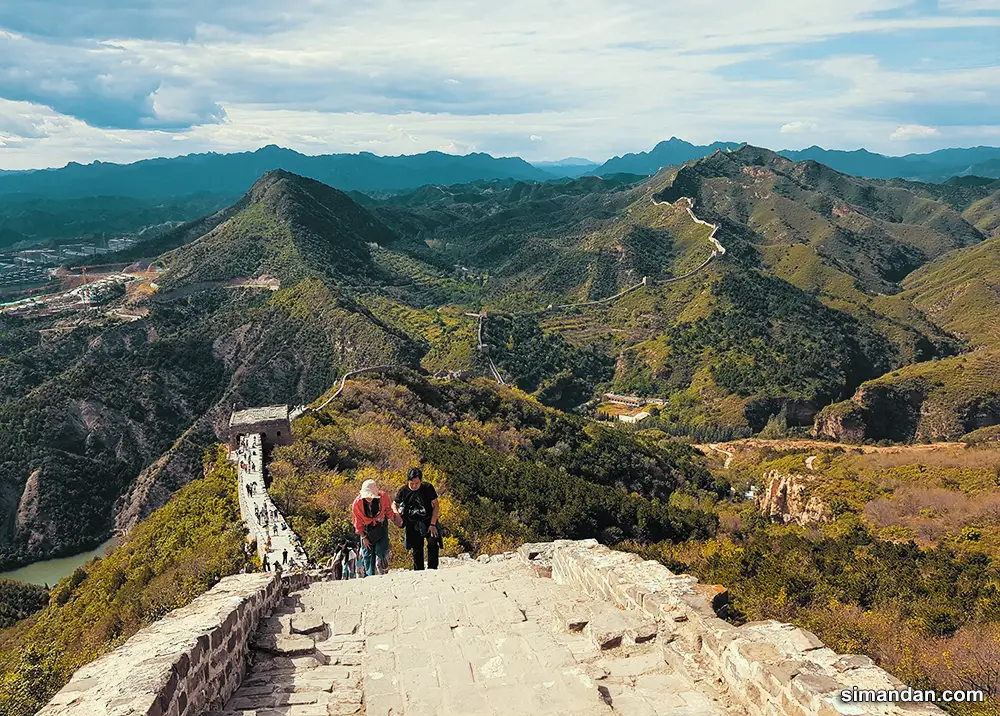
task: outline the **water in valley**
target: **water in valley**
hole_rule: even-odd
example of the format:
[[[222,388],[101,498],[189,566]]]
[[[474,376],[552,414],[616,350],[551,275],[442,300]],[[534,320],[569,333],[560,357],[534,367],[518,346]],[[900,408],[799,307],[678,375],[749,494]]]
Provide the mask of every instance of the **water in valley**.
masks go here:
[[[53,586],[61,579],[69,575],[78,567],[82,566],[95,557],[103,557],[106,551],[117,545],[119,537],[115,536],[109,540],[93,550],[75,555],[38,562],[9,571],[0,573],[0,579],[12,579],[32,584]]]

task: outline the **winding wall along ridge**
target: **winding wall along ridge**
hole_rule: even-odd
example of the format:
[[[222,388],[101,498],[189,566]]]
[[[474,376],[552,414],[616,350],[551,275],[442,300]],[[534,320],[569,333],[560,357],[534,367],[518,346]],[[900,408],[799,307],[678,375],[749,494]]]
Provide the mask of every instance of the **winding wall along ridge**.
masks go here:
[[[528,315],[538,315],[570,308],[583,308],[610,303],[645,286],[667,284],[687,279],[703,270],[717,257],[726,254],[726,249],[716,237],[720,226],[698,218],[693,211],[694,198],[682,197],[672,205],[682,201],[686,202],[686,209],[693,222],[712,228],[709,239],[714,248],[706,260],[697,267],[683,275],[666,279],[654,280],[644,277],[642,281],[611,296],[589,301],[556,305],[552,305],[540,310],[511,313],[503,312],[494,312],[498,315],[509,317]],[[482,326],[488,312],[484,310],[477,314],[468,313],[464,315],[478,317],[479,321],[477,334],[478,350],[483,353]],[[491,357],[487,354],[487,360],[494,378],[500,385],[505,383]],[[653,205],[671,205],[671,202],[657,201],[654,195],[650,196]]]
[[[696,268],[680,276],[652,281],[647,277],[637,284],[630,286],[611,296],[595,300],[549,306],[540,310],[510,313],[504,312],[493,312],[498,315],[509,317],[543,314],[571,308],[583,308],[611,303],[645,286],[667,284],[687,279],[703,270],[717,257],[726,254],[726,249],[716,237],[719,226],[698,218],[693,211],[693,198],[682,197],[673,203],[658,200],[651,194],[650,199],[654,205],[674,205],[682,201],[687,202],[685,207],[693,222],[712,228],[709,240],[714,248],[706,260]],[[340,395],[348,378],[361,373],[375,371],[396,369],[396,366],[381,365],[353,370],[344,374],[337,389],[329,398],[316,408],[309,406],[298,406],[291,411],[290,418],[294,420],[304,414],[322,409]],[[484,310],[478,313],[465,313],[466,316],[478,318],[477,349],[485,355],[492,378],[502,385],[506,383],[492,358],[483,350],[486,346],[483,341],[483,323],[488,313]]]
[[[236,455],[238,470],[238,493],[241,515],[250,533],[256,541],[258,555],[262,562],[266,559],[270,570],[280,564],[284,570],[308,567],[308,560],[301,543],[271,499],[265,486],[263,474],[263,446],[260,434],[252,434],[239,437]]]

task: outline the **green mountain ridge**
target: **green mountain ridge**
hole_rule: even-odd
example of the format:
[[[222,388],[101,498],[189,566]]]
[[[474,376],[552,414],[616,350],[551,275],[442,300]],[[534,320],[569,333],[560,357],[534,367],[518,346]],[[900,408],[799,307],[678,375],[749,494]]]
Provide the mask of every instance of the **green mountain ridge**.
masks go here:
[[[745,147],[733,152],[720,152],[644,182],[605,192],[608,213],[595,221],[591,203],[564,197],[558,208],[546,207],[558,221],[525,220],[494,211],[487,231],[479,219],[422,233],[478,266],[490,266],[490,281],[482,294],[487,306],[503,312],[542,308],[550,302],[581,301],[610,296],[642,279],[680,275],[703,262],[710,252],[707,227],[694,223],[683,208],[653,204],[651,198],[670,201],[693,196],[698,215],[721,226],[719,237],[727,249],[726,260],[683,282],[633,294],[609,307],[539,319],[527,316],[505,326],[488,324],[500,371],[526,390],[555,399],[562,408],[602,385],[625,391],[675,396],[677,404],[666,412],[673,420],[707,426],[713,423],[756,430],[783,405],[804,425],[823,404],[851,394],[862,382],[905,364],[959,351],[962,344],[898,294],[897,280],[935,256],[982,241],[983,235],[949,205],[906,189],[848,177],[811,162],[794,163],[764,149]],[[609,358],[616,363],[611,381]]]
[[[158,262],[167,269],[162,283],[171,286],[200,281],[223,280],[266,273],[284,280],[300,280],[309,276],[324,276],[330,279],[369,278],[373,270],[368,244],[389,245],[396,239],[393,233],[366,210],[359,206],[344,193],[318,182],[276,170],[265,174],[248,192],[242,209],[199,238],[159,258]]]
[[[983,146],[968,148],[939,150],[924,154],[910,154],[903,156],[888,156],[861,149],[850,151],[824,149],[816,145],[802,150],[779,150],[775,153],[794,161],[812,160],[841,172],[855,176],[876,179],[900,178],[926,182],[945,182],[952,177],[978,176],[995,178],[1000,176],[1000,148]],[[655,174],[662,169],[709,156],[714,153],[733,151],[744,145],[732,142],[719,142],[698,146],[671,136],[670,140],[661,142],[647,152],[630,153],[609,160],[593,172],[600,175],[610,172],[626,172],[649,175]]]
[[[129,249],[163,268],[160,293],[138,301],[150,314],[136,323],[94,322],[65,331],[58,317],[2,318],[0,416],[3,525],[0,542],[7,565],[95,545],[113,526],[130,526],[193,477],[203,447],[221,435],[231,406],[310,402],[349,368],[388,363],[431,372],[465,370],[487,377],[486,358],[476,350],[476,321],[465,312],[492,311],[484,326],[491,356],[508,380],[547,404],[570,410],[608,389],[665,398],[658,425],[670,433],[701,436],[751,434],[779,416],[790,426],[810,426],[817,411],[851,413],[843,401],[899,371],[940,396],[942,430],[912,430],[906,436],[944,436],[992,421],[991,387],[941,373],[956,361],[969,361],[968,375],[986,375],[992,363],[974,347],[993,345],[988,308],[997,279],[981,268],[992,260],[994,241],[972,222],[997,190],[988,182],[963,180],[945,186],[857,179],[811,162],[794,162],[765,149],[745,147],[704,157],[646,179],[632,175],[533,183],[507,179],[446,187],[435,185],[359,203],[351,195],[286,171],[267,172],[234,206]],[[606,305],[531,314],[550,305],[603,299],[643,280],[687,276],[681,281],[651,285]],[[718,225],[726,255],[709,263],[711,228],[693,220],[680,198],[691,197],[697,217]],[[281,279],[278,292],[227,288],[223,282],[265,275]],[[911,401],[913,390],[892,388],[878,402]],[[982,306],[984,313],[963,324],[964,306]],[[864,439],[873,435],[840,431],[840,436]]]

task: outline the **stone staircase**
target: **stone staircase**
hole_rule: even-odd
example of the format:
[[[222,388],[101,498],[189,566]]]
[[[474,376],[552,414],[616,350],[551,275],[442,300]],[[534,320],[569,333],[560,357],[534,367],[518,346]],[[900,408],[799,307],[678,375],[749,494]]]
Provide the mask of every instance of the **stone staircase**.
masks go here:
[[[314,716],[325,714],[484,716],[556,715],[705,716],[745,712],[715,688],[709,673],[695,679],[674,670],[665,660],[656,621],[642,613],[625,611],[549,579],[539,579],[531,567],[516,559],[494,559],[489,562],[451,562],[438,571],[396,572],[380,577],[344,582],[316,582],[288,597],[262,625],[253,642],[253,663],[242,685],[217,716]]]
[[[942,714],[934,705],[913,703],[850,703],[840,700],[849,688],[886,692],[905,686],[864,656],[836,654],[810,632],[771,620],[735,626],[719,618],[727,600],[724,588],[671,572],[662,565],[588,541],[561,541],[523,546],[518,553],[470,560],[443,560],[440,571],[397,571],[381,577],[329,582],[323,572],[237,575],[223,579],[214,589],[133,636],[117,649],[80,669],[41,712],[41,716],[214,716],[528,716],[835,716],[839,715],[910,716]]]

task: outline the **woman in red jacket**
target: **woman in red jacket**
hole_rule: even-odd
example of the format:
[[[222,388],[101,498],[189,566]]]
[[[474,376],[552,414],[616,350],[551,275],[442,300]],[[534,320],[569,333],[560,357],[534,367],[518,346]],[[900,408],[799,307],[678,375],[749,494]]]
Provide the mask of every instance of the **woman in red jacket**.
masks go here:
[[[373,576],[377,573],[384,574],[388,571],[389,543],[388,522],[393,519],[391,500],[385,491],[380,490],[375,480],[368,479],[363,483],[359,495],[353,502],[352,513],[355,531],[361,538],[361,561],[365,576]]]

